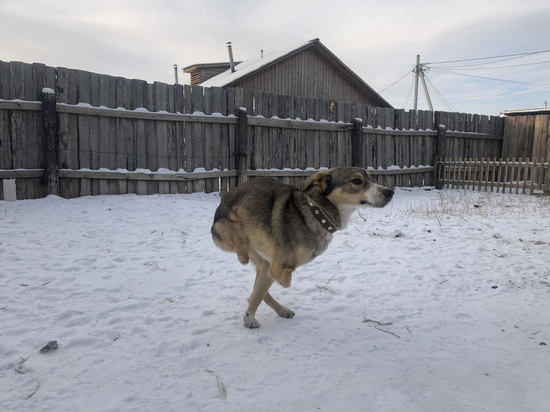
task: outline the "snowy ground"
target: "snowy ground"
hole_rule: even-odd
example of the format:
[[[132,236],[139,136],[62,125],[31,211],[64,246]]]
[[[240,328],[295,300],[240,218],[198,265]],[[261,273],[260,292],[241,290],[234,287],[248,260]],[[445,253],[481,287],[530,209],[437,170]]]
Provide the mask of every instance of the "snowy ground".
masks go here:
[[[0,200],[0,410],[9,411],[445,411],[548,411],[550,405],[550,198],[415,189],[398,191],[390,206],[356,215],[347,230],[338,233],[326,253],[296,272],[290,289],[273,286],[273,294],[297,313],[295,319],[281,319],[264,304],[256,315],[262,327],[253,331],[243,327],[242,318],[253,281],[252,267],[240,265],[235,256],[216,249],[209,235],[212,216],[220,198],[216,195],[99,196],[65,200],[56,197],[7,203]],[[50,340],[57,340],[60,348],[47,353],[38,352]]]

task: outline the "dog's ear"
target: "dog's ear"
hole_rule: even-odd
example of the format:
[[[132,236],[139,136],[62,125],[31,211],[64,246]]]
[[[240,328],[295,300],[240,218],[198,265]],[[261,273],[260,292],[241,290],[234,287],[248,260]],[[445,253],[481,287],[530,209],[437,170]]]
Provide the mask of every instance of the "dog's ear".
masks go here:
[[[321,171],[309,177],[304,183],[304,191],[310,190],[314,186],[318,186],[322,194],[326,195],[330,194],[334,186],[332,182],[332,176],[325,171]]]

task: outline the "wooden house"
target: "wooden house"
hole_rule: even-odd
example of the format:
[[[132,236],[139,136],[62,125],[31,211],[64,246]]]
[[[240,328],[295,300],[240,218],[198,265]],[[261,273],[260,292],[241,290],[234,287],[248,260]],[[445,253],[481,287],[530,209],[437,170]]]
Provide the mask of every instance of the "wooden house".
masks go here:
[[[199,84],[206,87],[236,87],[285,95],[341,101],[365,104],[378,107],[391,108],[392,106],[317,39],[314,39],[301,44],[251,59],[236,63],[232,72],[229,63],[213,64],[197,64],[185,67],[184,71],[191,74],[192,84]],[[213,71],[218,71],[217,75],[212,75]]]
[[[210,63],[196,64],[185,67],[182,69],[185,73],[189,73],[191,76],[191,85],[196,85],[200,84],[217,75],[225,71],[230,68],[230,62],[222,62],[220,63]],[[241,63],[237,62],[236,64]]]
[[[550,108],[545,107],[540,109],[508,110],[503,112],[506,118],[505,123],[503,146],[503,157],[527,158],[550,161]]]

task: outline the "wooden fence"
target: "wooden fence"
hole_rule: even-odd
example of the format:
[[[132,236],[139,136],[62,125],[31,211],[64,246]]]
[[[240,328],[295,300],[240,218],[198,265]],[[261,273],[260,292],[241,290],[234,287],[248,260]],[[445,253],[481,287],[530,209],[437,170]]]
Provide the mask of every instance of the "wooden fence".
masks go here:
[[[436,161],[436,178],[440,187],[456,188],[500,192],[531,194],[535,193],[550,194],[550,162],[526,159],[499,159],[495,158],[489,159],[461,159],[443,158]]]
[[[101,194],[136,193],[140,194],[226,191],[245,178],[266,175],[277,176],[287,183],[300,184],[306,176],[321,168],[348,165],[364,167],[382,184],[393,186],[434,185],[435,156],[459,157],[500,156],[505,121],[497,117],[456,113],[383,109],[345,102],[286,96],[240,89],[207,88],[153,83],[43,65],[0,61],[0,179],[16,178],[18,198],[33,198],[56,192],[65,197]]]

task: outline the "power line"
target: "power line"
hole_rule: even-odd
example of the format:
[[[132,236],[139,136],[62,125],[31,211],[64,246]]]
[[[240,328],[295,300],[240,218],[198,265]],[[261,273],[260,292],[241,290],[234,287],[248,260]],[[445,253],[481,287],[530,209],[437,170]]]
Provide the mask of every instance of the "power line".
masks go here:
[[[458,111],[443,95],[437,88],[433,82],[425,75],[425,77],[428,82],[435,92],[436,94],[443,103],[450,109],[455,112],[459,112]]]
[[[468,68],[461,68],[455,67],[454,70],[462,70],[460,71],[469,70],[487,70],[498,69],[509,68],[527,66],[533,65],[550,63],[550,60],[547,60],[543,61],[529,63],[525,63],[512,65],[502,66],[480,67],[476,67],[462,66]],[[448,69],[453,67],[444,67],[444,69]],[[436,67],[432,66],[431,68],[440,68],[436,66],[434,66]]]
[[[550,48],[545,50],[538,51],[519,53],[505,55],[491,56],[474,58],[466,59],[461,59],[444,61],[430,62],[422,63],[426,65],[435,64],[443,64],[459,62],[473,61],[493,59],[506,57],[519,56],[527,56],[537,54],[550,52]]]
[[[537,61],[533,62],[517,64],[507,64],[499,66],[494,66],[496,64],[539,54],[550,52],[550,49],[520,53],[463,59],[458,59],[443,61],[420,63],[418,54],[416,65],[413,71],[416,75],[416,78],[420,77],[423,81],[426,96],[430,105],[426,83],[425,79],[443,103],[452,110],[457,111],[454,107],[443,95],[429,78],[424,74],[429,70],[433,70],[437,72],[482,79],[525,85],[547,89],[550,89],[550,84],[545,84],[504,79],[493,77],[462,73],[461,71],[482,70],[494,69],[493,70],[537,65],[541,64],[550,63],[550,60]],[[447,64],[460,62],[474,62],[469,64],[449,66]],[[401,78],[386,88],[386,89],[396,84],[404,78]],[[415,87],[415,110],[416,106],[417,91]],[[459,70],[455,71],[449,70],[449,68]]]
[[[443,73],[447,73],[461,76],[492,80],[497,81],[526,85],[548,89],[550,89],[550,84],[541,84],[530,82],[525,82],[512,80],[495,78],[491,77],[456,72],[449,70],[445,70],[437,68],[432,68],[432,70]]]
[[[490,65],[503,62],[507,62],[520,59],[527,56],[515,56],[517,57],[512,57],[504,58],[496,60],[484,62],[479,62],[461,65],[445,66],[444,67],[448,69],[452,69],[468,67],[477,67]]]
[[[384,88],[377,92],[380,94],[382,93],[393,86],[398,83],[406,77],[412,71],[408,71],[407,73],[400,78]]]
[[[414,84],[414,76],[411,71],[411,79],[412,81],[410,86],[409,89],[406,99],[402,106],[403,109],[407,107],[406,106],[408,102],[411,95]]]
[[[450,110],[451,107],[450,104],[443,96],[426,75],[425,78],[428,83],[431,87],[435,94],[443,104],[447,106]]]

